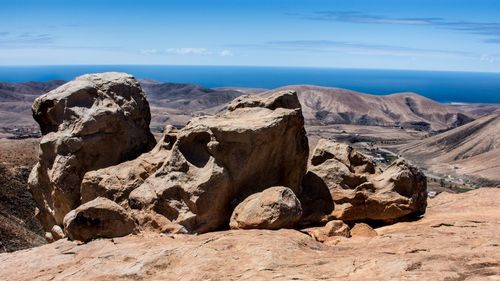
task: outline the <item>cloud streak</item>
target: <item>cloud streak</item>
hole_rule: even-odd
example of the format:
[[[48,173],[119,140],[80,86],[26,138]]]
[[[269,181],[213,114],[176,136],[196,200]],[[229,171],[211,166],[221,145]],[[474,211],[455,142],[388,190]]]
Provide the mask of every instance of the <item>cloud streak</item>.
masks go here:
[[[367,14],[355,11],[319,11],[309,15],[304,15],[294,14],[293,16],[308,20],[327,21],[332,21],[349,23],[368,24],[400,25],[423,26],[429,26],[473,34],[490,37],[482,41],[486,43],[500,44],[500,22],[483,22],[457,21],[436,17],[393,17],[369,14]]]
[[[143,55],[174,55],[189,56],[187,55],[196,56],[211,56],[230,57],[235,55],[231,50],[227,49],[222,49],[224,50],[218,51],[210,50],[206,48],[183,47],[184,48],[168,48],[164,50],[158,49],[142,49],[138,52]]]
[[[9,32],[0,32],[0,47],[28,47],[40,45],[46,45],[51,44],[55,41],[52,35],[44,33],[43,34],[39,34],[27,32],[20,34],[13,34]]]
[[[328,40],[284,40],[282,41],[270,41],[259,44],[251,44],[229,45],[229,47],[234,47],[265,50],[273,50],[281,52],[285,51],[313,53],[337,53],[361,55],[378,55],[402,57],[415,57],[450,56],[473,57],[479,58],[478,54],[471,52],[451,50],[433,49],[419,48],[391,45],[370,44],[368,43]]]
[[[170,48],[166,50],[166,53],[170,54],[183,55],[210,55],[212,54],[208,49],[204,48],[196,48],[188,47],[186,48]]]

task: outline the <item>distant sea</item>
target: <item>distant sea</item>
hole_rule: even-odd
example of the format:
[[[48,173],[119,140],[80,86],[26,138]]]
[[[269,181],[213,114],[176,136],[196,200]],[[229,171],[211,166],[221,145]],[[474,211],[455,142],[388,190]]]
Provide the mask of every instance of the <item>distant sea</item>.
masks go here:
[[[165,82],[192,83],[211,88],[228,86],[235,87],[262,88],[270,89],[288,85],[305,84],[344,88],[367,93],[379,95],[401,92],[414,92],[440,102],[496,103],[500,103],[500,73],[449,72],[393,70],[373,70],[321,68],[277,67],[204,66],[150,66],[128,65],[108,65],[104,66],[0,66],[0,82],[16,82],[62,80],[70,80],[82,74],[108,71],[118,71],[130,73],[140,79],[150,79]]]

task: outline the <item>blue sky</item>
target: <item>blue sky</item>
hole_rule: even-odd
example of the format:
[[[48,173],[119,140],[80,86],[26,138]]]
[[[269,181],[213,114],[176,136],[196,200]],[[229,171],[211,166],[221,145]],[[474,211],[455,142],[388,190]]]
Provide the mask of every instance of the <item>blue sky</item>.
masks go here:
[[[296,66],[358,68],[437,70],[500,72],[500,1],[492,0],[330,0],[276,1],[244,0],[152,1],[69,0],[65,1],[48,0],[0,1],[0,65],[131,64]]]

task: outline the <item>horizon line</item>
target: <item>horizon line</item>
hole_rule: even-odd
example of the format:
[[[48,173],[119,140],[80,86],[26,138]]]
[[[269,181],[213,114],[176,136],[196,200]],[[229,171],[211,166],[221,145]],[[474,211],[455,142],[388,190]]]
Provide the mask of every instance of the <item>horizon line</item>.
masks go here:
[[[500,74],[500,71],[489,71],[467,70],[431,69],[422,69],[400,68],[373,68],[369,67],[365,68],[359,67],[347,67],[325,66],[293,66],[271,65],[229,65],[221,64],[223,65],[199,64],[201,65],[193,64],[28,64],[4,65],[0,64],[0,68],[15,67],[70,67],[81,66],[110,67],[114,66],[121,67],[131,66],[148,67],[231,67],[254,68],[294,68],[299,69],[303,68],[312,69],[327,69],[350,70],[359,70],[390,71],[404,71],[427,72],[443,72],[466,73]]]

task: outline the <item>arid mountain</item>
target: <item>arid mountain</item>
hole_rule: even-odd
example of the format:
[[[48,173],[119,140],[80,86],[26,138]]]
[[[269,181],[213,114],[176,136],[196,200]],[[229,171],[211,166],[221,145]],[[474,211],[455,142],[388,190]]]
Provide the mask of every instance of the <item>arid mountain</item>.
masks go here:
[[[485,114],[483,109],[474,110],[474,105],[469,106],[466,111],[454,106],[441,104],[413,93],[404,93],[381,96],[365,94],[344,89],[299,85],[297,86],[288,86],[281,89],[293,89],[298,91],[307,125],[322,125],[343,124],[394,127],[424,131],[442,131],[462,125],[473,120],[475,116]],[[213,114],[224,110],[227,103],[239,95],[248,94],[260,94],[264,95],[277,90],[266,91],[262,89],[223,88],[211,89],[205,88],[192,84],[164,83],[148,80],[142,80],[141,84],[148,97],[151,108],[152,116],[151,128],[156,129],[162,129],[166,123],[176,126],[184,126],[191,117],[207,114]],[[50,81],[43,83],[0,83],[0,128],[38,128],[31,117],[31,104],[35,97],[60,85],[65,81]]]
[[[425,131],[441,131],[460,126],[473,120],[473,116],[460,110],[434,101],[414,93],[401,93],[382,96],[366,94],[343,89],[301,85],[285,87],[281,89],[292,89],[298,92],[300,101],[303,106],[304,115],[308,123],[315,125],[338,124],[374,125],[383,126],[394,126]]]
[[[38,82],[14,83],[6,83],[0,82],[0,137],[7,134],[11,130],[16,130],[16,133],[22,133],[21,131],[31,132],[37,127],[31,115],[31,105],[36,97],[49,91],[61,85],[66,82],[57,80],[58,81]]]
[[[473,116],[479,117],[487,115],[494,113],[500,113],[500,104],[489,104],[467,103],[450,103],[451,106],[460,110],[468,113]]]
[[[222,109],[224,105],[236,97],[246,93],[238,90],[222,88],[220,89],[211,89],[192,84],[164,83],[148,80],[142,80],[141,85],[147,94],[147,98],[150,104],[152,115],[151,127],[155,130],[161,130],[167,123],[176,126],[183,126],[194,116],[214,113]]]
[[[490,181],[492,185],[500,184],[500,113],[495,113],[480,118],[468,124],[429,138],[406,145],[400,150],[402,154],[427,166],[431,170],[438,173],[447,174],[460,174]]]

